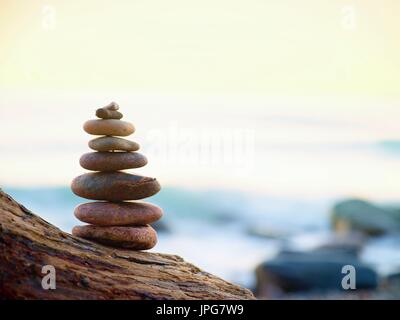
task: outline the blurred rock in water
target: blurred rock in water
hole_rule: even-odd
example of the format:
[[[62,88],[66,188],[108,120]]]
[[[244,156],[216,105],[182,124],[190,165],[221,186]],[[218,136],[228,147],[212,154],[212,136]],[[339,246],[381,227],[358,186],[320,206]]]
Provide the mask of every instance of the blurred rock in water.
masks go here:
[[[380,235],[395,232],[400,232],[400,211],[396,210],[385,209],[374,205],[366,201],[358,199],[350,199],[338,203],[333,207],[331,219],[334,230],[340,233],[345,233],[351,231],[359,231],[369,235]]]
[[[373,289],[377,287],[378,281],[377,273],[372,269],[359,261],[357,257],[352,253],[337,250],[323,249],[319,249],[308,252],[282,251],[273,259],[265,262],[258,266],[256,270],[257,285],[256,292],[258,297],[278,298],[283,295],[288,293],[303,292],[322,292],[338,291],[345,292],[342,287],[342,279],[346,274],[341,273],[343,266],[348,265],[354,266],[356,270],[356,289]]]
[[[317,246],[316,246],[315,250],[320,251],[324,250],[332,252],[347,253],[356,256],[361,252],[365,243],[366,239],[362,233],[358,232],[351,232],[346,234],[333,234],[327,239],[321,243]]]
[[[266,227],[259,225],[250,225],[246,230],[247,234],[251,236],[259,237],[267,239],[282,239],[287,237],[288,233],[271,228]]]

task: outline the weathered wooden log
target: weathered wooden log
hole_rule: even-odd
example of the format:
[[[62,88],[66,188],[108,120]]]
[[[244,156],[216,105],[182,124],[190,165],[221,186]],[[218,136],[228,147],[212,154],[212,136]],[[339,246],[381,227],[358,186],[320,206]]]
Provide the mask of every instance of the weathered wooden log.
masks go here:
[[[225,281],[204,271],[174,255],[114,249],[84,240],[66,233],[45,221],[14,200],[0,189],[0,298],[5,299],[255,299],[250,291]],[[47,274],[41,274],[44,265],[53,265],[56,272],[56,290],[42,288],[42,279]]]

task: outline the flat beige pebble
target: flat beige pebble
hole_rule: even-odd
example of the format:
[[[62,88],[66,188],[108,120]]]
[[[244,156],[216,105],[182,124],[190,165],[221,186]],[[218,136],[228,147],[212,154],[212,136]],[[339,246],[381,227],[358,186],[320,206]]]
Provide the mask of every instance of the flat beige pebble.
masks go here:
[[[80,204],[74,211],[76,218],[83,222],[100,226],[111,226],[134,225],[145,225],[150,224],[162,218],[163,212],[161,208],[153,204],[141,202],[121,202],[117,203],[107,202],[89,202],[91,203]]]
[[[90,140],[88,144],[91,149],[102,152],[109,151],[135,151],[139,150],[140,146],[139,144],[133,141],[127,140],[122,138],[103,136],[105,137],[101,137],[91,140]]]
[[[149,225],[144,226],[106,227],[100,226],[86,225],[84,226],[75,226],[72,231],[72,235],[79,237],[106,245],[122,248],[137,250],[147,250],[153,248],[157,242],[157,232]]]
[[[120,136],[128,136],[133,133],[134,133],[135,129],[133,124],[125,121],[112,119],[105,120],[89,120],[85,122],[83,127],[86,132],[92,135]]]

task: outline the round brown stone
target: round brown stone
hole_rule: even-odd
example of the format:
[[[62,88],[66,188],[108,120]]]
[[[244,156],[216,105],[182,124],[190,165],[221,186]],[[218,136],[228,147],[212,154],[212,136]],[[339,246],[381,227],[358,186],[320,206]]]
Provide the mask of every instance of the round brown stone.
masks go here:
[[[103,119],[121,119],[123,116],[123,114],[118,111],[115,111],[103,108],[99,108],[101,109],[97,109],[96,114],[97,117]]]
[[[113,119],[107,119],[105,120],[90,120],[85,122],[83,127],[86,132],[93,135],[119,136],[127,136],[134,133],[135,129],[132,123],[124,121]]]
[[[89,141],[89,147],[94,150],[99,151],[135,151],[139,150],[140,147],[138,143],[121,138],[115,137],[103,136],[105,137],[100,137]]]
[[[91,153],[87,153],[81,156],[80,161],[80,165],[84,168],[88,170],[97,171],[115,171],[127,169],[138,168],[145,166],[147,163],[147,158],[143,155],[139,153],[135,152],[93,152]]]
[[[74,212],[75,216],[81,221],[91,224],[101,226],[141,225],[145,225],[150,224],[158,220],[162,217],[163,213],[162,209],[158,206],[147,203],[137,202],[122,202],[118,203],[104,202],[92,202],[79,205]]]
[[[157,180],[153,178],[130,174],[122,172],[98,172],[94,173],[88,173],[78,176],[72,181],[71,188],[75,194],[81,197],[93,200],[104,200],[117,202],[127,200],[137,200],[152,196],[158,192],[161,188],[161,187]]]
[[[151,226],[147,225],[143,226],[107,227],[88,225],[83,226],[75,226],[72,231],[72,235],[97,242],[106,245],[123,248],[138,250],[145,250],[153,248],[157,242],[157,235],[155,230]]]

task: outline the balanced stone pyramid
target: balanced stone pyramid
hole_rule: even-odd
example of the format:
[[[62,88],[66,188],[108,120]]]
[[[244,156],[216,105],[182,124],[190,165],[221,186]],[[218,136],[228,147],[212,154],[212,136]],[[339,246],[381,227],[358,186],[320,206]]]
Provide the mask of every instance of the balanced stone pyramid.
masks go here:
[[[156,231],[149,225],[161,218],[163,214],[162,209],[149,203],[129,201],[147,198],[157,193],[161,188],[157,179],[124,172],[120,170],[139,168],[147,165],[146,157],[135,151],[139,150],[139,144],[117,136],[130,136],[135,130],[133,124],[120,120],[124,116],[118,111],[119,107],[115,102],[97,110],[96,115],[99,119],[86,121],[83,128],[89,134],[102,136],[89,141],[89,146],[94,152],[84,154],[80,159],[80,164],[83,168],[96,172],[82,174],[74,179],[71,186],[73,192],[77,195],[84,198],[99,201],[82,204],[76,208],[74,213],[76,217],[87,225],[74,227],[72,231],[73,235],[111,246],[137,250],[145,250],[154,247],[157,241]]]

